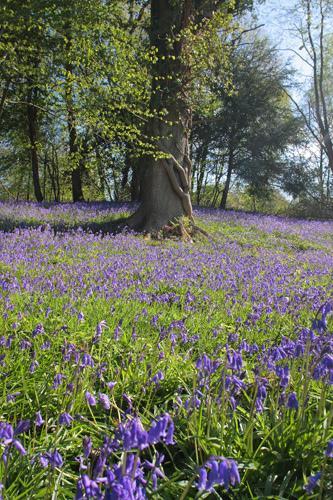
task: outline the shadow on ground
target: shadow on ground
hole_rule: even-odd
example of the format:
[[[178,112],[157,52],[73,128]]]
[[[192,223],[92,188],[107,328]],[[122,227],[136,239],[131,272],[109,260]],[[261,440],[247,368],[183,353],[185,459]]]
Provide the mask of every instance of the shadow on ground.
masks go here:
[[[126,227],[127,218],[123,217],[109,221],[76,223],[72,224],[58,223],[56,222],[52,223],[42,223],[39,221],[20,221],[8,219],[0,219],[0,231],[5,232],[13,232],[22,229],[40,229],[42,232],[50,228],[55,234],[80,230],[97,234],[116,234],[122,232]]]

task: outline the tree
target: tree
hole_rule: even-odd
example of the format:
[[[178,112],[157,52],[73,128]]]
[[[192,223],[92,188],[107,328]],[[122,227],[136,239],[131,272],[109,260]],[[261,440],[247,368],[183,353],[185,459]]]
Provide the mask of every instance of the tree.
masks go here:
[[[330,83],[332,79],[332,35],[328,29],[333,20],[333,10],[331,0],[300,0],[295,5],[294,12],[297,17],[297,24],[293,31],[300,44],[298,50],[291,49],[309,70],[310,86],[305,94],[302,102],[289,92],[288,93],[298,112],[303,119],[313,143],[318,149],[318,159],[323,152],[332,175],[333,169],[333,135],[332,118],[333,114],[332,99],[332,87]]]
[[[199,110],[195,118],[194,134],[195,158],[199,157],[199,164],[194,167],[201,174],[197,176],[196,191],[203,191],[200,182],[206,170],[211,179],[215,176],[215,187],[211,204],[215,204],[220,194],[220,207],[225,208],[233,175],[237,180],[250,186],[252,191],[258,195],[267,194],[273,181],[278,179],[289,165],[285,154],[288,147],[300,142],[300,120],[296,118],[291,111],[289,102],[282,88],[290,78],[290,72],[277,58],[276,53],[267,40],[251,34],[237,46],[229,57],[233,70],[233,79],[234,91],[230,94],[218,74],[210,89],[215,104],[208,114]],[[200,163],[200,156],[204,151],[205,163]],[[224,183],[221,195],[221,182],[223,178]]]
[[[29,157],[31,172],[25,172],[22,182],[31,187],[31,173],[39,184],[35,197],[40,200],[45,194],[47,199],[73,199],[78,202],[86,196],[104,198],[106,192],[109,199],[114,199],[118,180],[113,175],[116,170],[110,159],[119,156],[116,152],[127,144],[132,150],[143,151],[146,142],[142,138],[142,124],[147,120],[149,96],[149,61],[151,57],[142,39],[147,37],[141,29],[145,21],[147,2],[118,0],[109,1],[99,0],[76,0],[72,3],[65,0],[55,0],[47,2],[43,0],[5,0],[0,7],[0,146],[3,150],[1,169],[2,175],[2,184],[9,194],[12,182],[16,185],[16,176],[9,171],[7,160],[12,159],[18,148]],[[25,140],[21,137],[24,129]]]
[[[192,114],[190,104],[191,61],[186,57],[189,50],[186,33],[191,32],[191,42],[198,40],[213,17],[216,10],[226,2],[222,0],[151,0],[150,44],[157,52],[156,61],[152,69],[152,90],[150,103],[151,117],[145,131],[146,136],[152,139],[156,148],[156,156],[145,157],[141,172],[141,204],[138,210],[128,221],[128,225],[137,230],[154,231],[171,221],[178,220],[183,216],[193,219],[190,194],[192,167],[189,155],[189,140],[192,124]]]
[[[2,16],[0,46],[2,68],[4,72],[4,88],[1,99],[0,116],[4,113],[4,108],[9,96],[14,93],[19,96],[20,102],[26,109],[25,129],[29,144],[32,177],[35,196],[40,203],[43,199],[40,183],[38,144],[38,107],[41,89],[44,83],[42,76],[43,57],[42,52],[46,42],[45,32],[41,24],[41,4],[39,0],[28,0],[27,2],[5,1],[1,10]]]

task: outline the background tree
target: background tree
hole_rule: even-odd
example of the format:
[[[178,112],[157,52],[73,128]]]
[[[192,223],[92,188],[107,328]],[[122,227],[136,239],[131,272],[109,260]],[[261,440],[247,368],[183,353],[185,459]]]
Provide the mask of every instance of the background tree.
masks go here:
[[[220,195],[220,207],[225,208],[233,175],[240,182],[251,187],[252,192],[258,196],[267,195],[273,182],[278,180],[288,166],[287,150],[289,146],[300,142],[300,120],[296,119],[291,111],[289,102],[282,88],[291,76],[287,67],[279,61],[275,52],[267,40],[251,34],[240,43],[231,54],[230,59],[233,70],[233,92],[229,93],[218,74],[209,89],[212,97],[212,106],[208,113],[198,108],[195,118],[193,135],[195,160],[194,169],[196,176],[195,189],[199,203],[203,188],[203,182],[206,178],[206,185],[214,183],[210,204],[216,205]]]
[[[299,162],[305,166],[306,170],[310,170],[309,182],[302,192],[297,194],[307,197],[311,202],[315,201],[318,208],[328,206],[331,200],[331,193],[333,157],[333,109],[332,102],[333,90],[332,86],[333,68],[332,38],[331,27],[333,19],[333,13],[332,2],[325,0],[303,0],[295,3],[291,11],[295,20],[291,29],[299,48],[291,50],[306,69],[307,79],[299,84],[297,91],[290,89],[285,89],[295,108],[296,113],[302,118],[307,135],[307,149],[299,152]]]

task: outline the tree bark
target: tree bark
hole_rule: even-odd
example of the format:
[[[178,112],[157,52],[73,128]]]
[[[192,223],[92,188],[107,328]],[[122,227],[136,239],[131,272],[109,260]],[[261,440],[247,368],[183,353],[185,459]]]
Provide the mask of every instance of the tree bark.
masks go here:
[[[157,49],[158,59],[153,68],[153,74],[152,93],[150,107],[155,116],[148,122],[147,135],[151,138],[157,149],[165,154],[166,158],[157,158],[147,157],[142,168],[141,185],[141,204],[138,210],[128,221],[129,225],[137,230],[154,231],[159,229],[170,222],[175,221],[184,216],[192,217],[192,208],[190,196],[191,176],[191,163],[189,157],[189,136],[191,128],[191,111],[187,102],[187,86],[186,81],[191,70],[184,62],[183,58],[185,47],[185,43],[180,32],[189,25],[193,18],[195,10],[192,0],[151,0],[151,45]]]
[[[315,112],[318,126],[322,142],[324,146],[328,161],[329,167],[333,173],[333,143],[331,135],[330,125],[328,116],[326,100],[323,87],[324,73],[324,49],[323,45],[324,31],[324,14],[322,2],[320,0],[320,22],[319,45],[319,49],[317,48],[313,38],[312,29],[312,14],[311,1],[307,0],[306,4],[307,12],[307,31],[311,49],[313,77],[315,104]],[[319,50],[319,55],[316,53]]]
[[[29,139],[30,145],[30,152],[33,184],[35,197],[38,202],[43,202],[43,195],[41,190],[39,174],[38,142],[38,137],[37,112],[37,108],[34,104],[35,98],[37,92],[35,88],[31,88],[28,92],[27,99],[27,110],[28,132]]]
[[[204,145],[198,158],[197,172],[196,179],[196,201],[197,205],[200,205],[201,197],[202,190],[204,177],[206,166],[208,151],[208,146]]]
[[[73,102],[71,90],[67,88],[67,120],[69,136],[69,147],[70,155],[74,161],[77,166],[74,167],[71,172],[72,196],[73,202],[79,202],[84,201],[83,189],[82,184],[82,168],[81,163],[78,159],[79,150],[77,140],[77,133],[75,121],[75,115],[73,107]]]
[[[131,197],[131,201],[140,201],[140,163],[138,159],[136,159],[132,161],[132,172],[130,188]]]
[[[234,166],[234,153],[233,146],[231,143],[229,146],[228,162],[228,166],[226,180],[223,191],[220,206],[220,208],[225,210],[226,208],[227,199],[230,187],[231,178]]]
[[[79,202],[84,201],[82,182],[82,174],[83,170],[82,161],[78,159],[79,154],[78,139],[76,124],[76,119],[74,105],[73,85],[71,79],[73,72],[73,65],[68,61],[66,61],[65,66],[66,74],[65,95],[67,111],[67,123],[69,135],[69,151],[75,165],[71,172],[72,196],[73,202]],[[67,50],[70,54],[71,42],[70,25],[67,29]]]

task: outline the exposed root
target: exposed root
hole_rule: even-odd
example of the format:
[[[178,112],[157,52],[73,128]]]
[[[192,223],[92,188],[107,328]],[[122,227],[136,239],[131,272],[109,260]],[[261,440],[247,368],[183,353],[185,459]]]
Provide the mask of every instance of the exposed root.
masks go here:
[[[191,223],[192,227],[192,229],[194,232],[195,233],[199,233],[201,234],[211,241],[217,243],[217,240],[210,234],[206,231],[195,224],[193,220]]]

